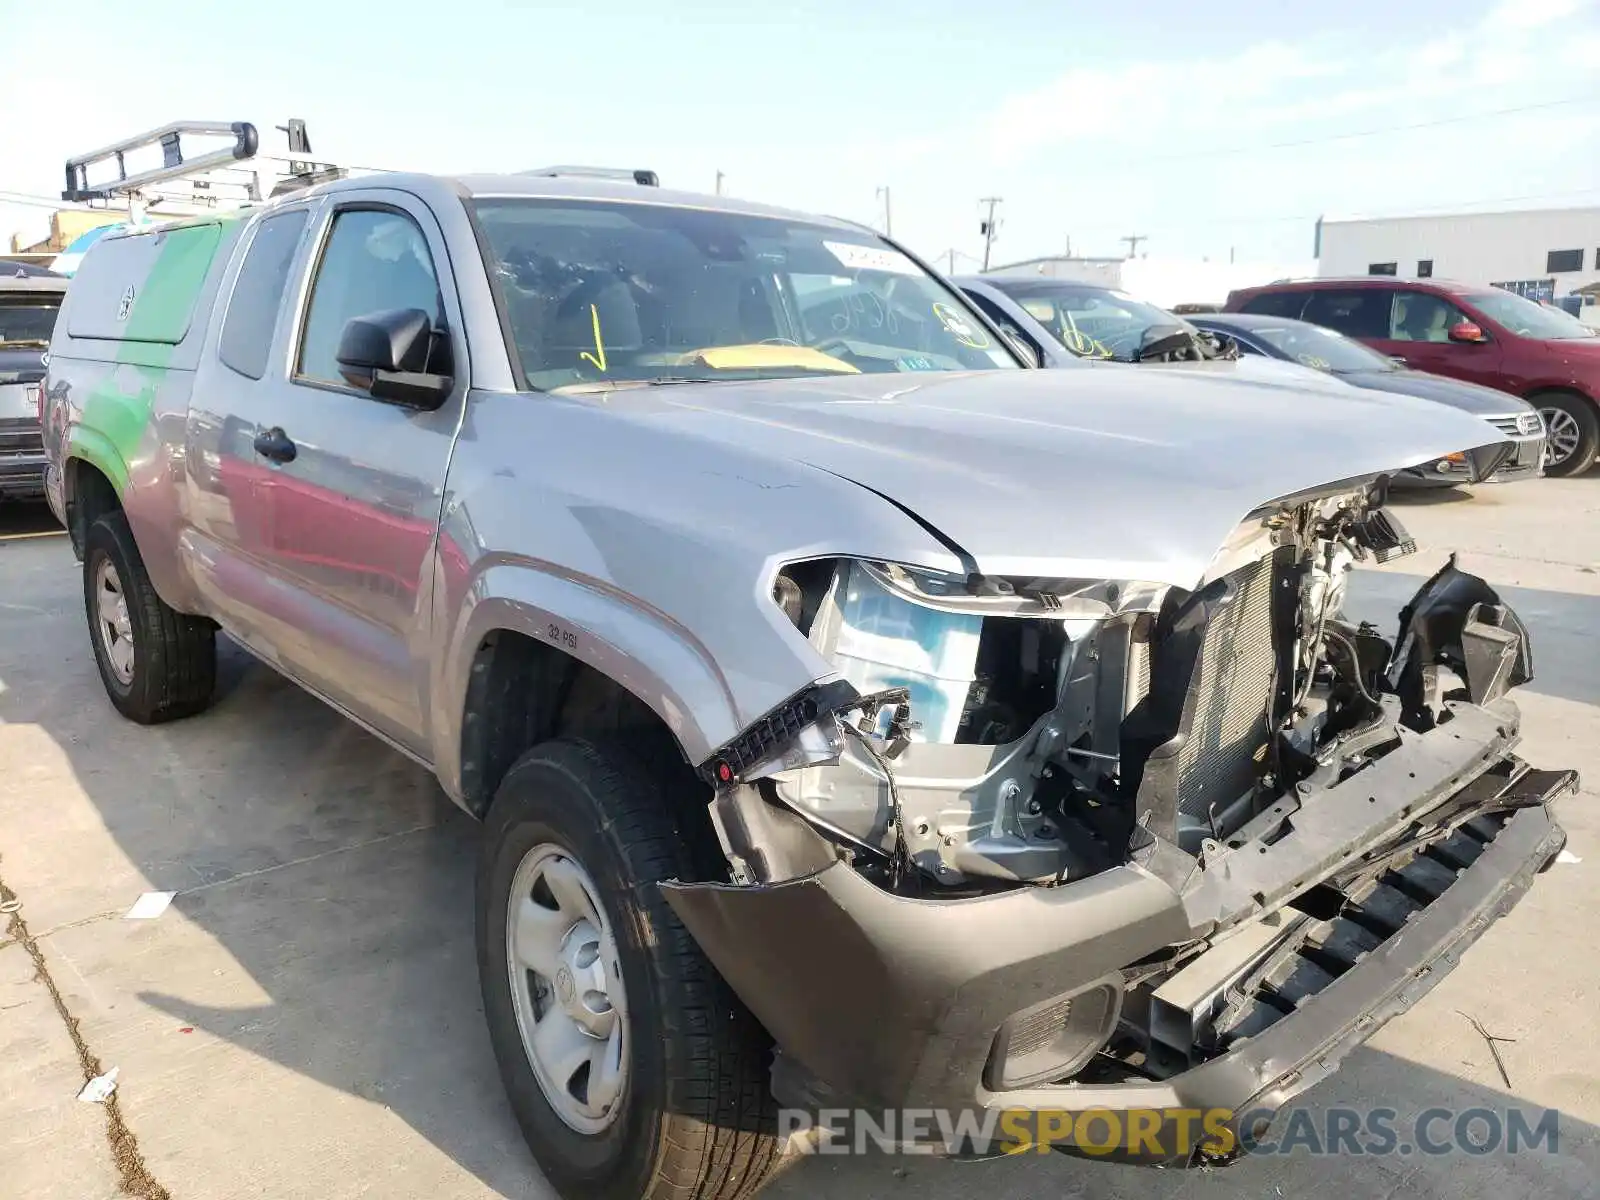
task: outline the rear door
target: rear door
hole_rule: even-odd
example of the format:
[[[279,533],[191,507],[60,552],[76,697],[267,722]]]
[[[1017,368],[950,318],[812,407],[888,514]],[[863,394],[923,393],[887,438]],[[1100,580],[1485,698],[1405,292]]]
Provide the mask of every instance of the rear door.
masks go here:
[[[334,361],[339,338],[348,319],[385,309],[422,308],[442,329],[462,329],[441,232],[427,207],[408,194],[376,189],[338,193],[309,216],[261,378],[241,376],[225,412],[215,414],[219,490],[229,496],[230,523],[224,534],[241,570],[233,586],[223,586],[230,619],[248,643],[324,696],[419,755],[427,752],[426,656],[432,561],[445,476],[465,393],[465,344],[458,332],[452,340],[458,386],[447,403],[431,413],[382,402],[344,382]],[[240,299],[237,285],[218,345],[225,364],[229,353],[228,324]],[[292,458],[283,458],[282,444],[293,444]]]

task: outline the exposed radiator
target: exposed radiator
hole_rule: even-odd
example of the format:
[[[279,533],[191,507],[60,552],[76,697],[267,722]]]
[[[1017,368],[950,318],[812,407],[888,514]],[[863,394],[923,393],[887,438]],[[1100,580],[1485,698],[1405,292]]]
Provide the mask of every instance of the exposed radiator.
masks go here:
[[[1217,611],[1206,630],[1199,662],[1199,688],[1191,727],[1179,752],[1177,796],[1181,824],[1207,824],[1213,804],[1219,815],[1252,787],[1268,742],[1267,715],[1274,674],[1272,607],[1273,573],[1271,559],[1262,559],[1229,575],[1234,588],[1233,599]]]

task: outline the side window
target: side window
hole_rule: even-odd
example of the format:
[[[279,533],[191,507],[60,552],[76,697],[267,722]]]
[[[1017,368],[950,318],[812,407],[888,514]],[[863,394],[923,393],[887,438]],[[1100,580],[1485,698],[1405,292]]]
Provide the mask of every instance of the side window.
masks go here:
[[[1444,343],[1449,341],[1448,330],[1454,325],[1468,319],[1458,308],[1439,297],[1429,293],[1401,291],[1396,294],[1392,308],[1390,338],[1396,340]]]
[[[1333,329],[1352,338],[1382,339],[1390,337],[1390,317],[1392,290],[1374,286],[1370,288],[1341,290],[1331,289],[1314,291],[1304,308],[1302,319],[1311,323]]]
[[[1017,327],[1014,321],[998,304],[988,297],[975,293],[962,291],[967,300],[980,310],[991,320],[1003,330],[1010,332],[1019,338],[1026,344],[1034,346],[1035,354],[1039,353],[1041,348],[1034,344],[1034,340],[1024,331]]]
[[[344,386],[335,356],[345,325],[353,318],[387,310],[418,308],[427,313],[436,328],[442,327],[442,302],[434,265],[423,233],[410,217],[392,210],[350,209],[337,213],[319,263],[305,317],[296,374],[307,380]]]
[[[258,224],[235,281],[219,341],[219,357],[230,369],[257,380],[264,375],[288,274],[309,213],[302,209],[268,216]]]
[[[1241,306],[1242,312],[1279,317],[1298,318],[1305,301],[1305,293],[1296,291],[1262,293],[1248,298]]]

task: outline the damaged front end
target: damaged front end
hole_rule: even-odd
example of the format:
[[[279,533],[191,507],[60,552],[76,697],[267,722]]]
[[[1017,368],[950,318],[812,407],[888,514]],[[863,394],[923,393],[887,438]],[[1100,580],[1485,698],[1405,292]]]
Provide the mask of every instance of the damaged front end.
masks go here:
[[[758,723],[706,764],[732,884],[667,884],[668,899],[716,965],[779,1042],[778,1085],[788,1102],[1133,1108],[1276,1106],[1329,1071],[1347,1049],[1418,997],[1557,852],[1564,837],[1546,813],[1550,801],[1577,785],[1573,773],[1535,771],[1513,756],[1518,715],[1504,694],[1533,674],[1526,629],[1486,583],[1446,563],[1402,613],[1397,637],[1343,619],[1344,588],[1356,561],[1388,561],[1416,549],[1374,489],[1346,488],[1282,500],[1242,523],[1193,590],[1142,581],[941,575],[896,564],[842,558],[791,564],[776,578],[773,600],[838,672]]]

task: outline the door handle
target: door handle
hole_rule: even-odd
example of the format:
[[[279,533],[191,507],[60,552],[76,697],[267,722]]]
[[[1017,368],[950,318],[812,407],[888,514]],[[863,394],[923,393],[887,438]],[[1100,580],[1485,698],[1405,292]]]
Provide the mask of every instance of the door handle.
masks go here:
[[[289,438],[281,427],[273,427],[258,432],[253,442],[253,447],[256,453],[272,462],[287,463],[295,459],[297,452],[296,444]]]

